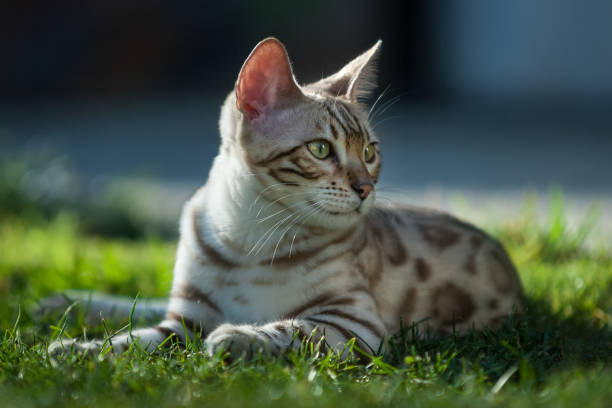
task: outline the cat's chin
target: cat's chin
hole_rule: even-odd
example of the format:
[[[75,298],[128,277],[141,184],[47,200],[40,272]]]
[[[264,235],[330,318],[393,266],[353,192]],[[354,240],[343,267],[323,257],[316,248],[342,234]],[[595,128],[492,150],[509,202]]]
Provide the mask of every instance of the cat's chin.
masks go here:
[[[362,221],[365,217],[372,206],[370,200],[368,200],[363,202],[355,208],[351,209],[340,210],[336,208],[326,208],[322,206],[320,207],[319,216],[312,223],[319,227],[335,230],[349,228]]]
[[[321,210],[316,220],[315,219],[308,221],[308,226],[318,228],[337,231],[350,228],[357,224],[363,220],[367,212],[362,212],[360,208],[358,208],[353,210],[341,212],[335,211]]]

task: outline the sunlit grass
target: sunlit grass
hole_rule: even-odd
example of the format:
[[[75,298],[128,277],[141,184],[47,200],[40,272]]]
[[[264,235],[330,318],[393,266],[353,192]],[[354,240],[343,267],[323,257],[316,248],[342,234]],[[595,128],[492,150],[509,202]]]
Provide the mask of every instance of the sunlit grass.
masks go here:
[[[82,357],[72,353],[56,361],[47,357],[46,346],[57,334],[48,323],[33,319],[37,299],[60,290],[79,288],[140,297],[165,296],[169,289],[176,244],[152,238],[137,241],[104,238],[83,234],[79,217],[62,212],[49,218],[5,216],[0,225],[0,406],[211,406],[216,407],[245,406],[448,406],[457,407],[496,406],[611,406],[612,393],[612,262],[609,248],[585,250],[582,244],[592,223],[589,215],[581,227],[571,230],[565,223],[560,195],[549,220],[537,222],[528,210],[522,218],[501,221],[489,228],[506,245],[520,272],[528,301],[528,311],[497,330],[440,339],[414,335],[419,327],[407,327],[391,339],[392,347],[385,355],[365,355],[365,364],[357,360],[364,355],[355,349],[355,358],[343,360],[333,353],[323,354],[315,348],[277,358],[229,364],[218,358],[208,358],[197,341],[186,348],[148,355],[137,347],[120,356]],[[69,317],[65,329],[69,335],[83,335],[82,320]],[[87,334],[104,332],[101,327],[87,328]],[[119,322],[110,329],[120,328],[126,322]]]

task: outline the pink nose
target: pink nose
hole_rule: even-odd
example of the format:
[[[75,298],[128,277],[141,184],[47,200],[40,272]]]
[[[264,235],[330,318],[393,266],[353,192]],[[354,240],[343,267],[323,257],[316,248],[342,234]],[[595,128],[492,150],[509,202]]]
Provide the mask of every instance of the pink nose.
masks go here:
[[[370,183],[364,182],[366,183],[359,183],[351,186],[358,193],[359,197],[363,200],[365,200],[372,191],[374,186]]]

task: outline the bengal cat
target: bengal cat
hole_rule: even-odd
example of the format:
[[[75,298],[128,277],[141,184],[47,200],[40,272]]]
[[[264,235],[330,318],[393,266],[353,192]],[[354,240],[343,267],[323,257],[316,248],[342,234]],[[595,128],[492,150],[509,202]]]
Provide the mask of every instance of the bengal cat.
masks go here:
[[[124,351],[135,338],[148,350],[153,350],[170,337],[182,343],[187,337],[202,336],[209,354],[225,348],[232,357],[249,356],[256,351],[277,355],[314,332],[313,339],[324,335],[327,345],[339,351],[350,338],[375,349],[400,327],[400,323],[423,322],[420,328],[443,332],[494,327],[512,312],[521,310],[522,288],[516,272],[502,245],[481,231],[442,212],[404,206],[380,207],[375,204],[375,188],[381,168],[380,142],[368,120],[367,110],[358,102],[373,90],[373,64],[382,47],[380,41],[334,74],[309,85],[300,86],[295,80],[286,50],[278,39],[268,38],[257,44],[243,65],[234,88],[222,106],[220,121],[221,144],[206,183],[184,206],[171,293],[164,320],[152,327],[139,329],[112,338],[113,352]],[[83,350],[100,349],[102,341],[77,342],[66,340],[51,345],[51,351],[70,346]]]

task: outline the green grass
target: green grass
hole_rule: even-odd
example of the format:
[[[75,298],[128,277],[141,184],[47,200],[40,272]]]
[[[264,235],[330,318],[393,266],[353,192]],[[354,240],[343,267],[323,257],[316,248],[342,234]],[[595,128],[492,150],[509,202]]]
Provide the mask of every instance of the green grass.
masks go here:
[[[82,288],[140,297],[164,296],[169,289],[175,244],[155,239],[125,240],[84,234],[80,217],[62,213],[43,217],[27,217],[7,214],[0,221],[0,405],[5,406],[200,406],[222,407],[239,406],[428,406],[452,407],[503,406],[612,407],[612,262],[610,247],[586,251],[581,247],[592,223],[590,215],[579,230],[567,230],[560,196],[552,200],[551,219],[539,224],[528,210],[521,218],[499,223],[488,228],[505,243],[519,269],[528,300],[528,310],[498,330],[440,339],[413,336],[418,328],[408,327],[392,339],[391,351],[384,355],[366,356],[363,364],[355,358],[344,360],[333,354],[322,354],[314,347],[277,358],[227,364],[219,358],[207,358],[199,343],[189,344],[187,349],[149,355],[136,348],[116,357],[69,355],[58,361],[48,358],[45,346],[58,335],[58,321],[37,321],[34,317],[37,299],[63,289]],[[103,335],[103,327],[84,327],[79,317],[66,320],[64,328],[67,335]],[[113,322],[111,327],[120,328],[126,322]]]

